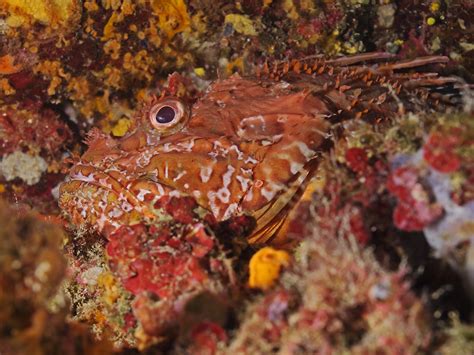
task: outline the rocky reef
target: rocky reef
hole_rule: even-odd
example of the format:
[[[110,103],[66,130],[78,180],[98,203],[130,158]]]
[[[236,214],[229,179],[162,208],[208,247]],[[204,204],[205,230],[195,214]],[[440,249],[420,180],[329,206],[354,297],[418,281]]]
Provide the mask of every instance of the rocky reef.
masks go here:
[[[473,353],[474,267],[474,132],[472,2],[463,0],[389,1],[374,2],[359,0],[316,1],[296,0],[218,1],[196,0],[4,0],[0,6],[0,354],[98,353],[301,354],[312,353],[467,353]],[[339,58],[369,52],[385,53],[400,62],[433,55],[443,56],[443,64],[424,68],[421,87],[432,85],[430,70],[457,80],[431,92],[435,103],[416,113],[405,112],[401,103],[397,119],[378,122],[360,119],[335,121],[319,154],[316,176],[289,217],[286,233],[290,245],[283,247],[249,243],[247,239],[258,223],[254,217],[241,214],[220,222],[190,196],[166,196],[153,200],[153,221],[132,215],[133,222],[103,233],[86,224],[76,225],[58,205],[59,187],[94,135],[116,138],[128,135],[138,111],[149,98],[170,95],[192,103],[201,98],[211,82],[237,73],[253,77],[289,62],[297,73],[313,69],[297,64],[299,59]]]
[[[61,246],[66,235],[60,227],[41,221],[37,215],[22,208],[9,207],[3,200],[0,204],[0,321],[0,348],[3,354],[22,354],[26,353],[39,354],[62,352],[70,354],[80,354],[87,350],[93,353],[112,353],[112,345],[104,341],[98,341],[87,327],[76,322],[68,322],[69,309],[67,300],[60,290],[66,271],[67,263]]]

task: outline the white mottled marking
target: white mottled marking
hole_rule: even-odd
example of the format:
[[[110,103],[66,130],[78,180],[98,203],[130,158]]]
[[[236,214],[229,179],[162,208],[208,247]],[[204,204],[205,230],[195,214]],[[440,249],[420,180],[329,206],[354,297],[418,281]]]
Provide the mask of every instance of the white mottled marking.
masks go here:
[[[252,116],[245,118],[241,120],[241,126],[248,124],[249,124],[250,127],[255,128],[255,124],[256,123],[259,122],[261,123],[263,131],[264,129],[265,131],[265,120],[263,116],[262,115],[258,115],[256,116]]]
[[[149,165],[151,160],[154,156],[154,153],[151,151],[146,151],[140,159],[140,164],[137,164],[141,167],[145,167]]]
[[[171,147],[171,143],[165,143],[163,146],[163,152],[168,153],[166,152],[170,152],[174,149]]]
[[[243,173],[242,174],[250,176],[252,176],[252,169],[239,168],[241,169],[239,170]]]
[[[186,175],[187,172],[184,170],[180,172],[179,172],[177,176],[173,179],[173,182],[175,182],[182,178],[185,174]]]
[[[100,180],[99,178],[99,184],[104,187],[109,188],[111,189],[112,187],[111,183],[105,178],[101,178]]]
[[[310,149],[304,142],[300,141],[297,141],[293,142],[285,148],[283,149],[287,150],[291,149],[295,146],[296,146],[301,154],[308,160],[314,157],[316,153],[315,151]]]
[[[235,171],[235,169],[232,165],[228,165],[227,167],[227,171],[223,174],[222,179],[223,183],[223,187],[218,190],[216,194],[216,197],[223,203],[229,203],[230,199],[231,193],[228,187],[230,186],[232,176]]]
[[[133,210],[133,206],[129,203],[127,202],[129,201],[122,201],[121,207],[123,211],[127,212],[127,213],[132,211]]]
[[[222,203],[229,203],[230,197],[231,194],[229,189],[226,187],[222,187],[217,191],[216,196]]]
[[[296,174],[297,173],[302,169],[304,165],[303,164],[291,161],[290,164],[290,170],[292,174]]]
[[[115,207],[112,211],[110,211],[108,215],[109,215],[110,218],[114,218],[119,217],[123,215],[123,212],[119,209]]]
[[[309,149],[309,147],[304,143],[300,141],[295,142],[295,143],[300,151],[305,157],[307,159],[313,158],[316,152],[313,150]]]
[[[172,190],[168,195],[171,197],[181,197],[181,195],[180,191],[176,190]]]
[[[287,121],[288,117],[287,115],[278,115],[277,118],[277,122],[281,123],[285,123]]]
[[[75,180],[86,182],[96,182],[95,175],[92,173],[88,175],[84,175],[80,170],[76,173],[71,175],[71,177],[74,181]]]
[[[168,179],[169,177],[169,169],[168,162],[165,162],[164,177]]]
[[[245,160],[245,164],[257,164],[258,162],[258,161],[250,156]]]
[[[283,134],[280,134],[272,136],[272,139],[273,143],[277,143],[278,142],[283,138]]]
[[[140,189],[138,194],[136,196],[138,200],[143,202],[144,200],[145,195],[149,193],[150,193],[150,191],[146,189]]]
[[[235,171],[235,168],[231,165],[229,165],[228,164],[226,173],[223,174],[222,178],[224,187],[228,187],[231,181],[232,176]]]
[[[230,204],[224,213],[223,218],[224,220],[229,218],[236,213],[238,208],[238,204],[237,203],[234,203]]]
[[[209,205],[212,212],[215,217],[219,217],[220,207],[217,206],[216,201],[216,192],[212,191],[209,191],[207,195],[209,201]]]
[[[251,201],[253,198],[253,191],[251,188],[246,194],[244,198],[245,201]]]
[[[237,181],[239,181],[241,188],[242,191],[245,192],[246,192],[249,186],[249,184],[251,180],[242,176],[238,175],[239,176],[236,176]]]
[[[206,183],[209,181],[213,171],[213,168],[208,166],[204,166],[206,167],[201,167],[200,172],[200,176],[201,182]]]
[[[158,191],[160,195],[161,196],[165,194],[165,192],[162,186],[162,185],[157,183],[156,186]]]
[[[261,189],[261,195],[269,201],[273,199],[275,197],[276,193],[280,191],[281,187],[279,184],[277,184],[269,182],[266,186]]]
[[[228,150],[229,152],[234,151],[237,155],[237,159],[239,160],[243,160],[244,156],[243,152],[242,152],[235,144],[231,146]]]
[[[176,146],[182,148],[183,150],[181,151],[191,152],[193,147],[194,147],[195,140],[194,139],[190,139],[192,140],[177,143]]]

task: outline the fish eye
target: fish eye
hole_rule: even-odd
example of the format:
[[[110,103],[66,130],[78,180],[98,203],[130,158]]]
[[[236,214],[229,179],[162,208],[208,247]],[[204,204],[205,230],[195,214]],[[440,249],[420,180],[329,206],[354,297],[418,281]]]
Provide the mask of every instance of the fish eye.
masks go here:
[[[155,116],[155,121],[160,124],[165,124],[170,122],[174,120],[176,113],[174,109],[172,107],[168,106],[162,106],[158,111]]]
[[[152,126],[163,134],[175,132],[183,127],[187,120],[189,115],[185,106],[178,98],[169,98],[153,105],[148,113],[150,122]]]

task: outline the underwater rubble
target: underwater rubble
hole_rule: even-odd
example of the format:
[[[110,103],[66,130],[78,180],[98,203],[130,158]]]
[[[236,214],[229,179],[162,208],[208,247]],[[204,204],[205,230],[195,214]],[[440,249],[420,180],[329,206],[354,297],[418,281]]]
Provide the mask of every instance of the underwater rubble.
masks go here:
[[[0,347],[2,354],[40,354],[60,352],[70,354],[81,354],[85,351],[95,354],[103,354],[112,353],[112,345],[106,341],[98,341],[88,327],[68,320],[69,309],[67,300],[60,291],[61,285],[66,275],[67,262],[62,250],[62,245],[65,235],[63,230],[58,226],[41,221],[36,214],[24,208],[9,207],[3,200],[0,204]]]
[[[374,125],[358,119],[339,123],[331,132],[331,146],[320,154],[316,185],[304,202],[291,212],[287,234],[292,243],[291,249],[251,244],[246,239],[257,223],[252,217],[238,216],[219,222],[190,197],[164,197],[155,202],[157,218],[151,225],[143,221],[102,233],[86,225],[74,225],[58,205],[59,189],[73,163],[84,151],[90,129],[115,138],[126,135],[141,104],[151,96],[172,95],[192,102],[199,98],[213,80],[237,73],[251,74],[268,62],[310,57],[336,57],[376,51],[390,53],[402,60],[431,55],[445,55],[450,60],[442,69],[444,74],[460,77],[473,87],[474,39],[472,32],[472,3],[466,0],[386,1],[377,2],[348,0],[325,1],[273,0],[244,1],[170,0],[4,0],[0,5],[0,354],[196,353],[200,354],[411,353],[469,354],[474,352],[474,126],[472,91],[463,92],[461,109],[438,112],[427,107],[427,112],[407,113],[392,121]]]

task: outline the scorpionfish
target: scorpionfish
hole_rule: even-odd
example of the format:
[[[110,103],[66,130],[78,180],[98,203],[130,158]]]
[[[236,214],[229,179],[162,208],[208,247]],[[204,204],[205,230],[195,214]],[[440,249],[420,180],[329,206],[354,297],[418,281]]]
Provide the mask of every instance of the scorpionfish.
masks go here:
[[[255,77],[245,77],[235,74],[229,78],[213,82],[202,96],[191,106],[176,96],[164,96],[152,99],[136,116],[128,133],[123,137],[116,139],[95,129],[90,132],[87,139],[88,149],[72,167],[69,176],[60,189],[60,205],[70,216],[74,225],[86,224],[105,234],[121,226],[147,221],[152,222],[161,215],[155,208],[157,200],[165,196],[192,196],[201,207],[212,213],[216,220],[221,221],[240,214],[255,216],[257,226],[249,238],[250,243],[283,242],[288,213],[302,197],[316,171],[319,157],[335,123],[351,119],[363,119],[371,123],[389,119],[404,112],[429,108],[428,101],[441,106],[444,96],[435,90],[457,81],[452,78],[444,78],[435,73],[415,69],[447,61],[447,57],[426,57],[404,62],[391,61],[391,55],[383,53],[371,53],[362,55],[331,60],[315,59],[277,63],[270,67],[266,64]]]

